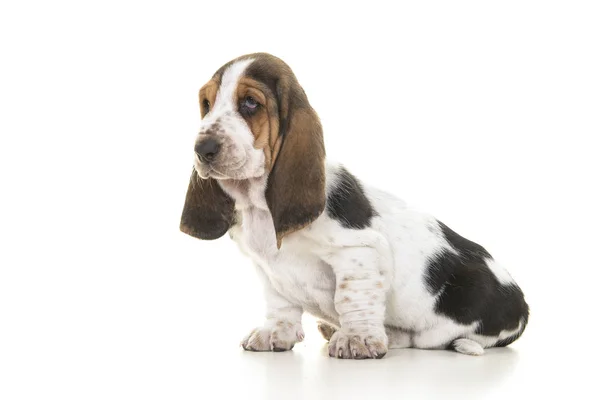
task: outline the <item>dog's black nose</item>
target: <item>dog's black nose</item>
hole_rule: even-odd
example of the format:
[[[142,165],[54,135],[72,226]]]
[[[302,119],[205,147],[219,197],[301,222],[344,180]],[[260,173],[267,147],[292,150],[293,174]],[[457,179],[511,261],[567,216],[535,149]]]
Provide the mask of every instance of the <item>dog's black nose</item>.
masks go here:
[[[218,153],[220,149],[220,145],[214,138],[208,138],[203,140],[195,145],[195,151],[199,158],[203,162],[210,162],[215,158]]]

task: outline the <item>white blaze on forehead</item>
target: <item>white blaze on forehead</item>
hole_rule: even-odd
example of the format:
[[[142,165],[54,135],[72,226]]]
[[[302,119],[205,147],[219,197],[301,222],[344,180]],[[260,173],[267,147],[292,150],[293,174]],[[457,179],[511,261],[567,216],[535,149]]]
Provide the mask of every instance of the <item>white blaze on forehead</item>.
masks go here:
[[[230,65],[224,72],[221,78],[221,83],[217,92],[216,99],[211,112],[214,116],[218,117],[221,113],[237,109],[235,102],[236,97],[235,95],[239,81],[247,67],[253,62],[253,59],[246,59],[237,61]]]

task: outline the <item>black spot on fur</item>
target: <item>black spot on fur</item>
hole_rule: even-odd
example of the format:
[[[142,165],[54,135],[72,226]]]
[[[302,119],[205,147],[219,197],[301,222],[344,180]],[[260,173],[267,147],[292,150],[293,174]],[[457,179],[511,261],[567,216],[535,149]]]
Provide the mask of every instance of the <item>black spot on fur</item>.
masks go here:
[[[516,284],[502,285],[486,264],[485,259],[492,259],[491,255],[481,246],[464,238],[453,231],[444,224],[439,222],[440,228],[444,237],[457,252],[443,251],[431,259],[426,275],[426,282],[430,293],[438,295],[436,306],[436,311],[462,324],[470,324],[476,321],[481,321],[477,334],[489,336],[496,336],[503,330],[513,330],[519,327],[519,322],[527,323],[529,310],[521,290]],[[495,346],[505,346],[509,344],[520,336],[522,330],[518,334],[498,342]]]
[[[365,194],[361,184],[353,175],[348,172],[345,168],[341,167],[338,173],[338,182],[328,195],[327,200],[327,213],[329,217],[338,221],[346,228],[357,229],[363,229],[370,226],[372,217],[377,215]]]

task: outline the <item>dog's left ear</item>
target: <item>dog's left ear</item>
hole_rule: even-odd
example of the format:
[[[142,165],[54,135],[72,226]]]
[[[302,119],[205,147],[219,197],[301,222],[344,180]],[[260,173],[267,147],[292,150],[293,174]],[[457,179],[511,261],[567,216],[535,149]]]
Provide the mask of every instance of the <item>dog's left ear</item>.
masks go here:
[[[279,114],[279,133],[282,143],[267,181],[266,200],[272,216],[276,233],[277,247],[280,248],[283,237],[303,228],[318,218],[325,208],[325,151],[321,123],[316,113],[310,105],[303,90],[292,76],[279,82],[277,90]]]
[[[200,239],[211,240],[219,238],[225,234],[234,222],[234,200],[229,197],[215,180],[211,178],[201,180],[194,168],[191,176],[181,218],[180,230],[187,234]]]

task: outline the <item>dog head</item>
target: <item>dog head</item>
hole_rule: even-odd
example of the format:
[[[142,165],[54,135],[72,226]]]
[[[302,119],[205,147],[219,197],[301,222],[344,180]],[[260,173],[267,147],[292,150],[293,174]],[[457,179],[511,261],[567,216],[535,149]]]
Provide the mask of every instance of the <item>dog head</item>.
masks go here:
[[[233,222],[235,203],[220,187],[219,181],[240,181],[267,176],[265,199],[273,219],[278,247],[285,235],[300,229],[312,222],[322,213],[325,205],[325,154],[321,125],[319,119],[289,66],[270,54],[258,53],[243,56],[229,62],[219,69],[199,93],[202,122],[194,147],[195,161],[182,216],[181,231],[202,239],[215,239],[225,234]]]

